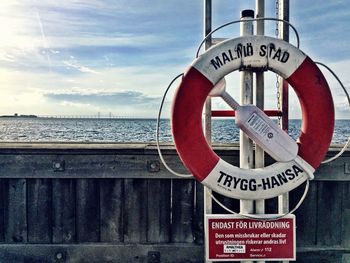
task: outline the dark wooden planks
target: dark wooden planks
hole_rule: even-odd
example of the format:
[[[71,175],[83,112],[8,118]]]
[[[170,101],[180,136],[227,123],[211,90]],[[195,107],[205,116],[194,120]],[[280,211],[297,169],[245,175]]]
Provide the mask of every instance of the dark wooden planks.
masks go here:
[[[330,181],[349,181],[350,179],[350,166],[348,161],[349,157],[346,155],[349,155],[349,152],[345,152],[344,154],[335,160],[331,162],[323,164],[319,167],[317,169],[315,172],[315,180]],[[328,157],[332,156],[337,152],[333,150],[328,152]]]
[[[174,263],[202,263],[204,254],[203,246],[194,244],[98,244],[100,245],[86,243],[84,244],[66,244],[62,245],[30,244],[0,244],[0,263],[47,263],[51,262],[82,263],[153,263],[159,262]]]
[[[331,249],[321,249],[313,251],[297,252],[297,263],[348,263],[350,258],[346,256],[349,251],[340,250],[334,249],[334,250],[330,248]]]
[[[147,226],[147,242],[156,243],[166,243],[170,241],[170,232],[171,200],[171,180],[165,179],[149,179],[148,182],[148,194],[147,219],[148,217]]]
[[[99,195],[99,183],[97,179],[77,179],[76,184],[76,224],[77,242],[95,242],[99,241],[100,233],[100,211],[99,202],[100,204]]]
[[[198,182],[195,182],[195,205],[194,226],[194,232],[195,242],[198,244],[204,244],[204,211],[205,207],[204,206],[204,192],[205,190],[204,185]]]
[[[7,183],[7,179],[0,179],[0,243],[4,242],[5,238],[5,195],[6,197],[5,192]]]
[[[76,195],[75,197],[76,186],[75,184],[76,180],[72,179],[53,179],[52,182],[52,243],[71,243],[75,242],[76,238],[75,221],[75,217]]]
[[[172,231],[171,242],[186,242],[190,243],[194,241],[193,225],[194,207],[194,180],[184,180],[174,179],[172,185],[172,191],[173,195],[172,200]]]
[[[309,186],[309,190],[305,199],[303,203],[295,213],[296,217],[296,230],[297,246],[301,247],[306,246],[316,246],[316,235],[317,213],[317,184],[315,181],[311,181]],[[305,183],[296,189],[290,192],[290,209],[293,209],[299,201],[303,194],[305,189]]]
[[[322,246],[338,246],[341,244],[342,208],[342,182],[317,182],[318,186],[317,219],[317,245]]]
[[[28,231],[28,243],[51,243],[51,179],[27,179],[27,209]]]
[[[226,197],[217,193],[213,192],[213,194],[220,203],[229,209],[239,213],[240,209],[240,201],[241,200],[232,198]],[[216,152],[222,155],[224,155],[220,157],[227,162],[235,166],[239,167],[239,151],[234,151],[228,152],[222,151]],[[217,203],[213,200],[212,201],[212,213],[215,214],[231,214],[227,210],[222,207]]]
[[[6,187],[5,202],[5,243],[23,243],[27,242],[27,222],[26,189],[26,179],[9,179]]]
[[[240,200],[238,199],[231,198],[215,193],[214,194],[214,195],[219,202],[227,208],[238,213],[239,213],[240,209]],[[230,212],[225,209],[218,204],[215,200],[212,200],[213,207],[212,212],[213,210],[213,214],[230,214]]]
[[[114,178],[177,178],[167,171],[160,162],[156,149],[154,145],[140,144],[67,144],[63,143],[59,144],[32,144],[0,143],[0,178]],[[316,171],[315,180],[344,181],[350,181],[350,166],[347,161],[350,154],[349,152],[345,152],[342,157],[333,162],[323,165]],[[162,149],[164,157],[171,167],[176,171],[185,172],[183,165],[179,159],[173,146],[162,145]],[[230,146],[214,146],[215,151],[225,160],[238,166],[238,147]],[[58,160],[66,163],[65,167],[58,173],[55,165]],[[159,168],[158,170],[150,169],[152,164],[156,164]],[[271,158],[266,157],[266,164],[271,163]],[[329,153],[332,155],[338,149],[332,149]]]
[[[25,262],[27,263],[32,262],[67,262],[71,263],[78,262],[99,263],[103,262],[114,263],[133,263],[137,262],[142,263],[158,262],[177,263],[202,263],[204,255],[204,246],[193,244],[122,244],[102,244],[98,245],[94,244],[75,244],[55,245],[37,244],[33,245],[29,244],[0,244],[0,262],[4,263]],[[329,249],[319,248],[303,249],[298,249],[296,262],[301,263],[348,263],[350,258],[350,249]],[[158,252],[160,260],[154,260],[149,256],[153,252]]]
[[[273,198],[267,199],[265,201],[265,212],[268,214],[277,214],[278,212],[278,197]]]
[[[122,218],[123,212],[124,188],[124,179],[104,179],[100,181],[100,220],[100,242],[123,242],[123,222]]]
[[[342,197],[342,217],[341,215],[342,223],[342,227],[341,238],[342,246],[349,248],[350,248],[350,182],[343,182],[342,184],[343,188]],[[349,258],[350,260],[350,255]]]
[[[143,243],[147,241],[147,206],[148,202],[147,193],[147,180],[143,179],[124,179],[124,189],[125,193],[124,198],[124,212],[123,216],[124,236],[124,242],[129,243]]]
[[[11,179],[0,179],[0,241],[4,245],[18,246],[13,243],[37,243],[42,242],[49,243],[48,234],[52,231],[52,242],[58,244],[54,248],[59,250],[62,243],[68,243],[65,247],[90,245],[83,242],[94,242],[93,247],[113,246],[120,247],[131,245],[137,247],[146,241],[150,249],[156,249],[153,244],[169,245],[175,251],[185,243],[194,246],[200,244],[203,236],[201,217],[203,200],[201,185],[191,180],[173,180],[157,178],[159,172],[147,170],[148,161],[156,160],[156,155],[149,152],[145,158],[141,150],[131,154],[125,153],[117,155],[101,150],[101,152],[87,153],[78,156],[74,153],[64,153],[61,158],[66,161],[66,171],[45,173],[52,168],[51,162],[56,154],[50,153],[44,159],[47,165],[33,173],[36,164],[26,171],[25,165],[32,164],[30,155],[17,164],[13,161],[12,166],[21,165],[17,171],[27,173],[13,176],[18,178],[11,178],[13,170],[6,171],[2,165],[0,173]],[[341,258],[340,253],[350,246],[350,189],[349,182],[316,181],[311,183],[311,189],[302,207],[296,212],[298,249],[310,248],[315,249],[336,250],[337,258]],[[48,200],[50,200],[50,180],[52,180],[52,229],[47,231],[50,219],[45,217],[50,214]],[[137,257],[129,260],[147,260],[147,250],[144,255],[136,251]],[[297,195],[301,194],[302,190],[298,190],[291,195],[291,205],[297,201]],[[332,263],[332,257],[324,253],[317,258]],[[141,176],[143,179],[127,179],[129,183],[124,183],[123,176]],[[56,251],[51,251],[47,256],[49,262],[55,255]],[[113,176],[112,169],[118,170],[114,173],[120,178],[105,179]],[[99,178],[95,179],[80,180],[83,176]],[[167,177],[167,172],[160,166],[161,174]],[[310,261],[302,259],[305,253],[301,253],[298,260]],[[10,156],[15,161],[17,152]],[[39,160],[42,156],[35,154],[35,159]],[[49,178],[43,180],[34,177],[36,176]],[[172,190],[175,193],[172,200],[170,195]],[[35,249],[41,244],[30,245]],[[275,203],[269,208],[274,211]],[[65,179],[66,174],[73,179]],[[170,216],[172,212],[172,222],[170,226]],[[160,259],[165,262],[163,253]],[[92,170],[88,169],[90,165],[94,166]],[[131,249],[126,255],[130,257]],[[176,167],[177,160],[172,162]],[[172,160],[172,155],[166,157]],[[123,161],[129,162],[124,166]],[[131,166],[135,162],[136,168]],[[84,168],[79,170],[80,164]],[[339,170],[341,166],[334,168]],[[78,238],[76,232],[80,232]],[[26,176],[31,177],[23,180]]]
[[[0,159],[0,178],[122,178],[163,178],[167,179],[176,177],[160,166],[159,156],[156,153],[147,155],[141,151],[137,154],[133,155],[117,154],[112,154],[102,151],[101,154],[61,154],[58,159],[56,154],[44,154],[40,155],[20,154],[9,154],[3,155]],[[166,156],[170,164],[176,171],[184,172],[183,164],[172,156]],[[65,162],[65,166],[55,167],[61,163]]]

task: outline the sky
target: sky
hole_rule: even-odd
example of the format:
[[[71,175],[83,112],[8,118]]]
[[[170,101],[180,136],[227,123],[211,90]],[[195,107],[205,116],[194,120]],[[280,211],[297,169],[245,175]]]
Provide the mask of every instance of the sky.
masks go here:
[[[0,0],[0,115],[11,114],[60,115],[105,115],[155,118],[157,114],[163,93],[173,77],[186,70],[194,59],[197,48],[203,37],[203,2],[199,0],[189,1],[184,0],[172,1],[152,0],[148,1],[134,0],[70,0],[53,1],[45,0]],[[290,4],[290,21],[298,30],[301,42],[300,48],[314,60],[323,62],[334,70],[347,88],[350,89],[350,1],[312,1],[292,0]],[[239,19],[241,9],[255,9],[255,0],[213,1],[213,28],[230,21]],[[332,90],[337,118],[350,118],[350,113],[346,98],[340,87],[329,74],[325,74]],[[265,108],[276,109],[276,76],[267,72],[265,79]],[[291,90],[290,109],[290,118],[300,118],[300,111],[298,102]],[[214,37],[237,37],[239,33],[239,26],[235,25],[215,34]],[[228,82],[227,91],[238,99],[238,75],[233,75]],[[265,17],[275,17],[275,8],[274,1],[266,1]],[[166,100],[163,116],[168,118],[173,93],[176,88],[175,84]],[[275,22],[266,22],[266,35],[275,36]],[[221,100],[213,99],[213,109],[227,108]],[[291,42],[295,45],[295,37],[291,34]]]

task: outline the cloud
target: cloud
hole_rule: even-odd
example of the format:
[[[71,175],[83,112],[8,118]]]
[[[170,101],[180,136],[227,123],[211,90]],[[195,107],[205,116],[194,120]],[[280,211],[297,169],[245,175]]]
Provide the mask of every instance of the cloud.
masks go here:
[[[68,67],[75,69],[82,73],[87,73],[98,74],[100,73],[88,67],[82,65],[73,57],[71,57],[70,61],[63,61],[63,64],[67,66]]]
[[[6,63],[9,62],[15,62],[15,57],[7,52],[3,50],[0,50],[0,61],[5,61]]]
[[[120,110],[133,114],[155,116],[157,103],[172,77],[185,70],[194,58],[196,48],[202,37],[203,6],[201,1],[167,1],[155,0],[150,3],[140,0],[131,1],[95,0],[63,0],[58,2],[47,0],[3,0],[1,4],[0,17],[0,26],[2,34],[0,44],[0,94],[3,99],[0,108],[1,113],[18,109],[32,110],[36,113],[46,114],[76,114],[90,114],[99,111]],[[348,17],[350,9],[343,1],[330,2],[317,0],[316,4],[309,5],[299,1],[291,1],[291,20],[298,28],[301,39],[301,48],[313,58],[331,65],[348,86],[350,82],[346,70],[350,66],[349,31]],[[254,8],[254,2],[238,1],[233,6],[230,0],[224,0],[213,4],[213,27],[237,18],[242,8]],[[267,75],[265,85],[265,108],[276,109],[276,79],[274,74]],[[343,95],[333,80],[329,77],[336,105],[344,106]],[[233,77],[228,86],[228,91],[239,101],[239,77]],[[218,33],[215,37],[235,37],[240,26],[236,25]],[[291,96],[291,117],[298,116],[299,103]],[[266,2],[266,16],[274,16],[274,1]],[[274,30],[274,22],[270,22],[266,24],[266,32]],[[215,107],[227,107],[219,99],[213,102]],[[172,94],[168,95],[168,101],[172,100]],[[166,107],[165,112],[171,111]],[[174,91],[176,83],[170,93]]]
[[[349,4],[345,1],[329,1],[315,0],[312,5],[306,5],[305,2],[299,1],[291,1],[291,22],[297,27],[301,40],[301,48],[309,55],[315,59],[321,59],[333,62],[350,58],[349,43],[350,39],[350,35],[344,32],[349,32],[350,28],[349,20],[350,12]]]
[[[152,30],[137,31],[144,23],[138,23],[139,18],[121,17],[120,14],[129,9],[129,5],[117,3],[112,3],[101,1],[62,1],[58,4],[51,1],[37,1],[23,2],[14,0],[10,1],[4,0],[0,14],[0,27],[2,34],[0,45],[0,59],[1,67],[7,67],[25,71],[51,70],[63,73],[72,73],[64,70],[70,56],[74,55],[79,62],[73,64],[69,61],[69,68],[83,72],[96,73],[95,67],[104,67],[101,58],[106,55],[114,55],[113,60],[117,60],[124,64],[138,61],[142,55],[154,46],[159,46],[165,43],[165,38],[160,37]],[[122,25],[129,24],[128,30]],[[93,60],[94,66],[89,66]],[[133,56],[129,54],[139,54]]]

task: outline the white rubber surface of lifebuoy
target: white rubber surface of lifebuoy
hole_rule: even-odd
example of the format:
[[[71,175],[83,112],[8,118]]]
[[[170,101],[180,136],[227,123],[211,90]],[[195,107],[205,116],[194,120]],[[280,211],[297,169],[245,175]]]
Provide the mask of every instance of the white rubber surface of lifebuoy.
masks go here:
[[[313,61],[297,48],[288,43],[278,39],[264,36],[248,36],[227,40],[213,47],[196,59],[185,74],[177,90],[173,104],[171,121],[172,125],[172,132],[176,148],[181,159],[196,179],[216,192],[232,198],[247,199],[265,199],[274,197],[291,190],[303,183],[306,179],[312,177],[315,169],[319,166],[327,151],[332,138],[334,126],[334,105],[328,85],[323,75]],[[270,70],[282,76],[292,86],[298,97],[302,111],[302,122],[301,133],[298,140],[299,149],[297,159],[289,162],[279,162],[261,169],[241,169],[226,162],[216,155],[206,142],[202,127],[202,112],[205,101],[208,95],[217,82],[232,71],[245,69],[260,70]]]

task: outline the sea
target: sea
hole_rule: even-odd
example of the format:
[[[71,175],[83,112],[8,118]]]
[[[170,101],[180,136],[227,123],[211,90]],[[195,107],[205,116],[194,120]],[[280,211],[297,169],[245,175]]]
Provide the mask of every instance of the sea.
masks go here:
[[[0,142],[88,142],[92,143],[103,142],[107,143],[156,142],[156,119],[134,119],[112,118],[89,119],[85,118],[26,118],[15,117],[11,118],[0,118]],[[239,128],[237,128],[233,119],[214,119],[212,122],[212,141],[215,143],[234,143],[239,141]],[[350,120],[336,120],[332,144],[345,144],[350,134]],[[159,133],[160,142],[172,142],[171,130],[169,118],[160,120]],[[295,139],[299,138],[301,124],[301,120],[289,120],[289,134]]]

